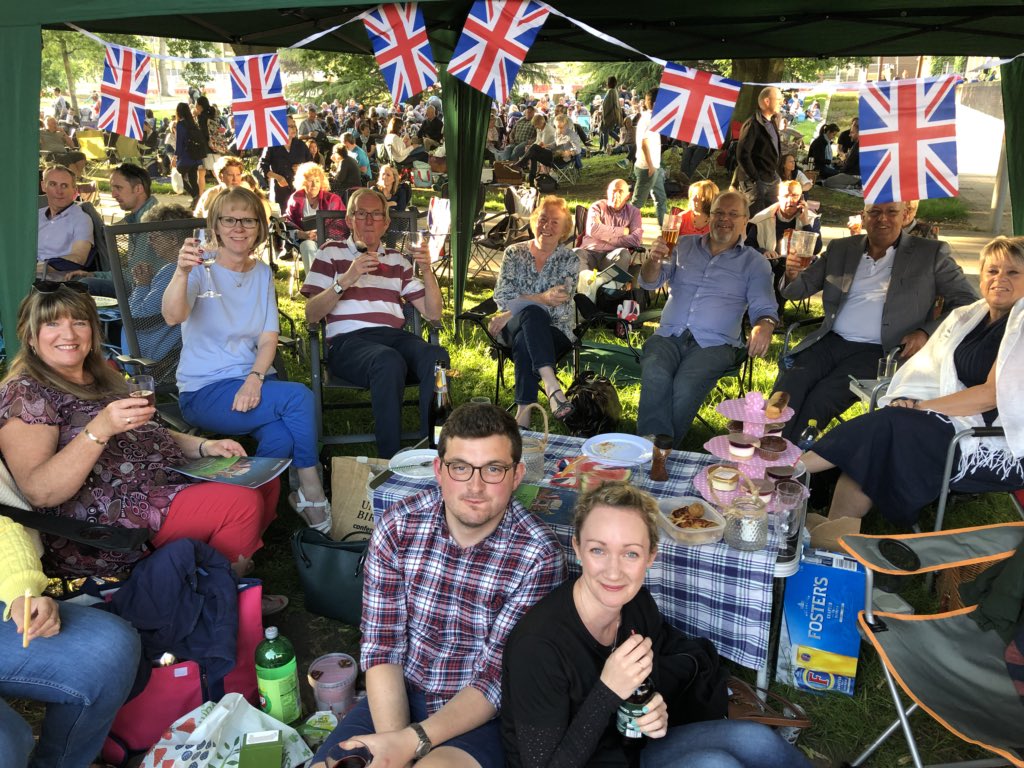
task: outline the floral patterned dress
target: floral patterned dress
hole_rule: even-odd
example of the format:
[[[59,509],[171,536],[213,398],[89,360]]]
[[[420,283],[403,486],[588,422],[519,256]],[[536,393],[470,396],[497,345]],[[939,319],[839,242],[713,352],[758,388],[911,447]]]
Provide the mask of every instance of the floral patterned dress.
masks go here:
[[[564,285],[571,295],[576,293],[580,264],[579,258],[576,253],[563,245],[558,246],[548,258],[539,273],[527,241],[513,245],[506,249],[494,292],[495,302],[501,310],[506,310],[513,301],[521,296],[542,293],[559,284]],[[551,319],[551,324],[565,335],[570,341],[574,339],[575,304],[571,301],[556,307],[546,307]]]
[[[111,437],[78,493],[59,505],[37,510],[45,514],[128,528],[148,528],[154,532],[160,529],[176,493],[195,482],[171,469],[174,465],[185,463],[186,459],[166,428],[150,421],[146,426]],[[29,377],[21,376],[0,387],[0,429],[13,417],[27,424],[45,424],[59,427],[58,452],[74,439],[96,415],[116,397],[95,401],[83,401],[70,394],[46,386]],[[123,553],[95,550],[59,537],[44,536],[46,573],[64,576],[110,575],[125,571],[145,555],[142,551]]]

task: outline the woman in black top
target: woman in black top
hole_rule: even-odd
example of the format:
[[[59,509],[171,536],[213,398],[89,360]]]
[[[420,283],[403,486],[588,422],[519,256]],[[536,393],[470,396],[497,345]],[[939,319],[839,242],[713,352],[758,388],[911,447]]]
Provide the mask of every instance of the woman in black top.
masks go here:
[[[817,472],[839,467],[843,471],[833,496],[829,517],[863,517],[874,505],[889,522],[908,527],[916,522],[920,509],[935,499],[942,489],[946,451],[955,432],[972,427],[1003,426],[1005,437],[962,440],[956,458],[953,490],[972,493],[1015,489],[1024,486],[1024,406],[1020,405],[1020,384],[1024,376],[1024,238],[997,237],[982,249],[980,268],[980,301],[953,310],[920,350],[897,371],[882,402],[889,405],[830,429],[802,459],[810,472]]]
[[[811,143],[808,154],[815,170],[819,172],[820,178],[827,178],[841,172],[833,164],[832,149],[831,145],[839,131],[838,125],[834,123],[828,123],[823,125],[818,135]]]
[[[191,202],[189,208],[194,209],[200,194],[196,173],[201,166],[207,145],[187,103],[181,102],[176,105],[175,157],[172,163],[182,176],[185,192],[191,196]]]
[[[332,166],[330,180],[331,191],[345,199],[352,188],[362,186],[362,181],[360,169],[356,160],[348,154],[343,143],[339,142],[333,147]]]
[[[724,720],[726,706],[725,671],[719,667],[717,653],[707,640],[688,640],[664,621],[642,580],[658,551],[657,504],[650,495],[625,483],[611,483],[581,496],[576,506],[573,544],[583,575],[555,589],[528,612],[509,636],[503,658],[502,729],[507,765],[511,768],[572,768],[577,766],[708,767],[802,768],[809,765],[801,753],[765,725]],[[623,725],[644,734],[639,738],[624,740],[617,723],[619,705],[650,676],[655,692],[639,718],[622,717]]]

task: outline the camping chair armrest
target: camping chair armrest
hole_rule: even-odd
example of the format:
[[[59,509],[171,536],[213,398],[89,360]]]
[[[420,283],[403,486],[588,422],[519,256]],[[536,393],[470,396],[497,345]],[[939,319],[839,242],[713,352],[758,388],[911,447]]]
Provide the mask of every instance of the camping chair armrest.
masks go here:
[[[840,537],[839,544],[852,556],[871,571],[900,576],[932,572],[974,564],[999,561],[1011,556],[1024,539],[1024,522],[1014,522],[943,531],[885,536],[857,534],[850,534]],[[911,569],[912,563],[893,563],[882,551],[885,541],[896,542],[895,546],[903,550],[911,561],[915,555],[919,561],[919,567]]]
[[[574,333],[580,340],[594,326],[600,323],[613,323],[617,320],[615,316],[600,310],[592,300],[584,294],[576,293],[572,299],[582,320],[574,329]]]
[[[123,366],[135,366],[143,370],[156,365],[157,361],[147,358],[121,354],[114,357],[116,361]]]
[[[807,318],[796,321],[786,327],[782,350],[780,354],[780,360],[788,353],[791,346],[791,340],[794,333],[799,329],[805,326],[818,325],[824,321],[824,317]]]
[[[424,318],[423,323],[427,330],[427,337],[429,342],[435,345],[439,345],[440,341],[440,333],[443,328],[443,324],[441,320],[431,321]]]
[[[0,504],[0,515],[7,517],[23,526],[46,534],[69,539],[73,541],[100,549],[118,552],[128,552],[151,548],[149,542],[152,532],[147,528],[126,528],[82,521],[75,519],[44,514],[33,510],[26,510]]]

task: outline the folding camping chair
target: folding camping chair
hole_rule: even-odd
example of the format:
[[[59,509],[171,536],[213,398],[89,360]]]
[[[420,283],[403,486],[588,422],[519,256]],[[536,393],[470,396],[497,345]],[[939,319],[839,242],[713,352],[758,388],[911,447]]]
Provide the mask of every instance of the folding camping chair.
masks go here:
[[[481,190],[479,206],[480,213],[475,224],[470,259],[476,268],[470,276],[474,280],[486,269],[496,273],[500,267],[500,258],[506,248],[515,243],[526,241],[532,237],[528,218],[540,200],[535,188],[524,186],[518,188],[510,187],[505,190],[503,202],[505,211],[488,214],[483,209],[483,194]]]
[[[430,236],[428,245],[431,255],[431,263],[433,272],[440,283],[442,277],[446,274],[450,281],[452,277],[452,258],[450,250],[451,218],[450,199],[435,196],[430,198],[427,215],[427,229]],[[449,298],[442,290],[442,297],[446,307]]]
[[[843,547],[867,568],[865,608],[859,615],[861,630],[879,654],[897,718],[876,741],[852,762],[853,767],[864,765],[874,751],[897,730],[903,730],[914,766],[923,768],[909,717],[916,709],[923,709],[955,736],[997,754],[1002,760],[964,762],[956,765],[991,766],[1008,764],[1024,768],[1024,704],[1009,675],[1004,657],[1008,644],[993,630],[982,630],[970,615],[977,610],[977,605],[932,615],[909,615],[873,612],[872,606],[873,572],[905,576],[982,563],[996,563],[1010,557],[1024,542],[1024,521],[941,532],[892,536],[846,535],[839,540]],[[902,703],[900,688],[914,701],[909,707]]]

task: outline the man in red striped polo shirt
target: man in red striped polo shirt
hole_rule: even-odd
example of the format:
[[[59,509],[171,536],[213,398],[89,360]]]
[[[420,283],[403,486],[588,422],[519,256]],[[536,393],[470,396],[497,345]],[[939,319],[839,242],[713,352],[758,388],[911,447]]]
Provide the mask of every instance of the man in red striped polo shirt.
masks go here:
[[[328,241],[319,249],[300,293],[307,297],[306,318],[311,324],[326,319],[326,334],[329,341],[328,366],[333,374],[370,390],[378,452],[382,458],[389,458],[399,449],[401,429],[401,403],[406,382],[420,384],[421,434],[426,435],[428,408],[433,389],[433,371],[435,360],[449,366],[448,351],[404,330],[403,303],[411,303],[427,321],[440,320],[443,299],[425,247],[413,253],[422,277],[414,277],[412,265],[402,253],[386,248],[382,240],[390,221],[386,200],[378,190],[366,188],[355,191],[349,200],[346,219],[351,235],[346,241]]]

